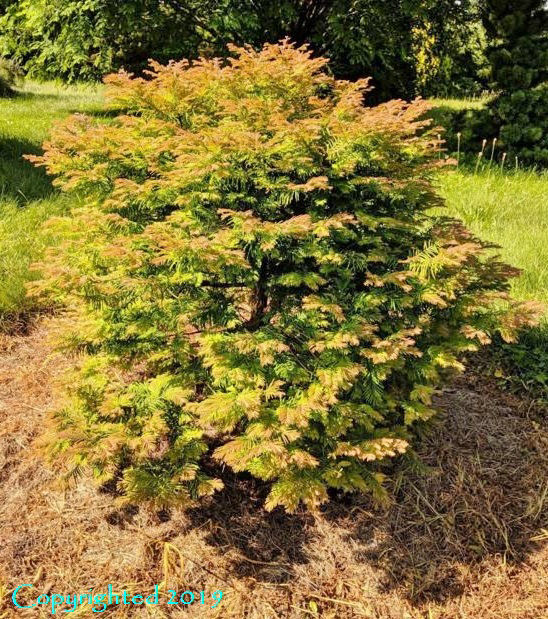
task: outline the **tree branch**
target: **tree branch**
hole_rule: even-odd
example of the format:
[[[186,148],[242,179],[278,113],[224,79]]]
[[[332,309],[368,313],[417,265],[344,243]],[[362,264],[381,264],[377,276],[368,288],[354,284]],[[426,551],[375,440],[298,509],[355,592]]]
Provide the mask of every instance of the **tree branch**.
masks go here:
[[[200,287],[223,288],[248,288],[249,285],[243,282],[216,282],[205,280],[200,284]]]
[[[260,324],[265,314],[268,303],[268,299],[266,286],[268,275],[268,266],[266,258],[263,258],[259,270],[259,277],[254,290],[254,297],[252,301],[251,314],[247,326],[251,329],[256,329]]]

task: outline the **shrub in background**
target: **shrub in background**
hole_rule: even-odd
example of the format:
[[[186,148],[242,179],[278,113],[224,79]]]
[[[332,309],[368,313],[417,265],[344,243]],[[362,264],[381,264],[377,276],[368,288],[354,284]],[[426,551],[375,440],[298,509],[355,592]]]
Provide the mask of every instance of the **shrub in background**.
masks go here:
[[[519,4],[512,0],[486,0],[485,26],[488,34],[494,43],[488,55],[492,69],[492,86],[498,94],[489,104],[486,127],[476,127],[476,133],[480,138],[498,135],[502,147],[525,162],[534,163],[545,166],[548,162],[548,11],[544,0],[520,0]],[[488,134],[484,133],[492,127]]]
[[[266,506],[295,510],[301,501],[312,510],[328,499],[328,488],[381,494],[386,462],[408,451],[414,434],[435,414],[430,399],[449,373],[463,369],[459,355],[486,343],[496,331],[509,340],[517,327],[533,320],[533,309],[507,299],[507,278],[517,273],[485,250],[488,246],[472,236],[456,221],[430,216],[427,209],[440,203],[428,180],[439,164],[437,141],[419,119],[427,103],[394,101],[370,109],[362,104],[368,81],[337,81],[324,71],[327,61],[285,42],[261,50],[231,48],[235,57],[225,64],[217,60],[155,64],[146,81],[121,72],[107,78],[111,98],[122,113],[108,126],[79,115],[58,126],[37,163],[45,166],[65,191],[88,192],[87,206],[48,223],[66,240],[42,262],[43,279],[30,285],[34,294],[46,294],[66,305],[70,316],[59,324],[65,343],[80,354],[80,370],[66,381],[66,401],[52,416],[46,443],[50,456],[72,474],[90,466],[100,482],[115,479],[126,500],[180,505],[221,488],[221,481],[209,478],[201,462],[206,453],[232,468],[272,483]]]
[[[11,61],[4,58],[0,57],[0,97],[4,97],[13,94],[13,87],[15,86],[16,82],[20,76],[20,72],[16,64]]]

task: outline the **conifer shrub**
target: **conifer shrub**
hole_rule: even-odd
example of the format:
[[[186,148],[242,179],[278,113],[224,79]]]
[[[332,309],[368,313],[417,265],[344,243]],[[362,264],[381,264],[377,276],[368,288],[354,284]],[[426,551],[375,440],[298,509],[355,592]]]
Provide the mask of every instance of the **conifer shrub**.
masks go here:
[[[327,61],[285,41],[258,51],[233,47],[231,61],[153,63],[146,80],[122,72],[107,78],[110,98],[121,114],[107,125],[76,115],[56,128],[37,163],[46,166],[63,190],[87,195],[85,205],[49,222],[65,240],[41,262],[42,279],[31,284],[31,292],[63,302],[71,319],[62,321],[63,342],[77,353],[78,367],[66,380],[64,400],[52,415],[45,443],[48,454],[69,476],[90,468],[100,482],[115,481],[126,502],[148,501],[158,506],[188,504],[221,488],[222,482],[208,474],[211,459],[270,483],[267,510],[280,505],[292,512],[301,502],[313,510],[328,499],[328,488],[383,494],[382,482],[392,457],[411,453],[413,438],[435,414],[431,397],[451,372],[462,370],[462,354],[488,342],[496,331],[509,340],[520,325],[533,321],[533,309],[508,299],[508,278],[516,274],[457,221],[429,215],[429,208],[441,204],[429,181],[440,162],[437,140],[422,119],[427,103],[394,101],[370,108],[363,105],[368,81],[337,81],[325,71]]]

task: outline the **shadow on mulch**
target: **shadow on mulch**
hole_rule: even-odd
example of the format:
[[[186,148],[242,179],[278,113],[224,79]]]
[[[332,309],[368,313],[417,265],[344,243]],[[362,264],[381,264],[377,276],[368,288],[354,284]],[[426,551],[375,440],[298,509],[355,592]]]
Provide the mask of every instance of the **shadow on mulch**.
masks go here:
[[[295,566],[321,561],[316,552],[312,558],[308,550],[311,540],[325,539],[325,551],[338,553],[347,561],[350,546],[354,549],[350,556],[356,564],[366,563],[383,574],[382,586],[386,591],[404,588],[406,597],[414,603],[443,602],[464,592],[463,574],[489,556],[500,556],[509,564],[522,564],[538,546],[532,539],[548,516],[546,471],[548,463],[544,444],[547,439],[540,426],[523,411],[517,410],[513,398],[472,390],[463,382],[444,392],[437,403],[444,411],[444,420],[420,446],[418,454],[431,471],[425,474],[397,469],[391,490],[393,501],[386,507],[375,506],[368,497],[334,497],[317,518],[303,511],[292,515],[277,509],[270,513],[263,508],[269,486],[244,475],[235,475],[212,464],[210,472],[223,479],[226,488],[210,501],[185,513],[186,529],[203,528],[208,531],[204,541],[216,552],[231,557],[231,571],[236,578],[253,577],[264,583],[286,583],[292,580]]]
[[[190,528],[207,526],[208,533],[204,540],[212,547],[224,553],[227,547],[237,550],[239,557],[232,561],[232,569],[236,577],[254,576],[260,567],[261,579],[265,582],[280,583],[290,581],[292,574],[292,567],[296,564],[305,564],[310,560],[305,553],[305,546],[314,528],[314,517],[306,513],[288,514],[279,508],[267,513],[263,506],[270,487],[246,475],[236,475],[226,469],[209,471],[224,480],[225,488],[206,506],[202,506],[189,510],[186,514]]]

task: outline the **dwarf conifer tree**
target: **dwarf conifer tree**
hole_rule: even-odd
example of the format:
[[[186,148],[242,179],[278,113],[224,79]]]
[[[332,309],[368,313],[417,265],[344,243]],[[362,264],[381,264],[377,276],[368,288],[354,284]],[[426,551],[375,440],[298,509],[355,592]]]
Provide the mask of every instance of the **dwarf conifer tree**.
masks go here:
[[[328,499],[328,488],[381,493],[386,461],[409,450],[415,431],[435,414],[431,398],[449,371],[462,369],[461,354],[488,342],[495,330],[510,338],[517,327],[532,318],[532,309],[507,299],[508,277],[516,274],[457,222],[428,214],[440,202],[429,181],[439,164],[438,143],[421,119],[427,103],[394,101],[370,109],[364,105],[368,81],[336,81],[324,70],[327,61],[285,41],[262,49],[233,48],[231,61],[204,60],[153,65],[146,80],[121,73],[106,78],[111,99],[121,114],[108,124],[77,115],[56,128],[37,163],[45,166],[64,190],[84,192],[87,202],[67,217],[50,220],[66,241],[50,250],[40,267],[45,276],[30,289],[65,303],[69,317],[62,320],[64,340],[79,353],[78,372],[66,379],[65,402],[54,412],[47,442],[49,455],[73,473],[90,466],[100,481],[117,480],[126,500],[183,505],[222,486],[200,466],[204,454],[272,484],[265,506],[295,510],[301,501],[312,510]]]

